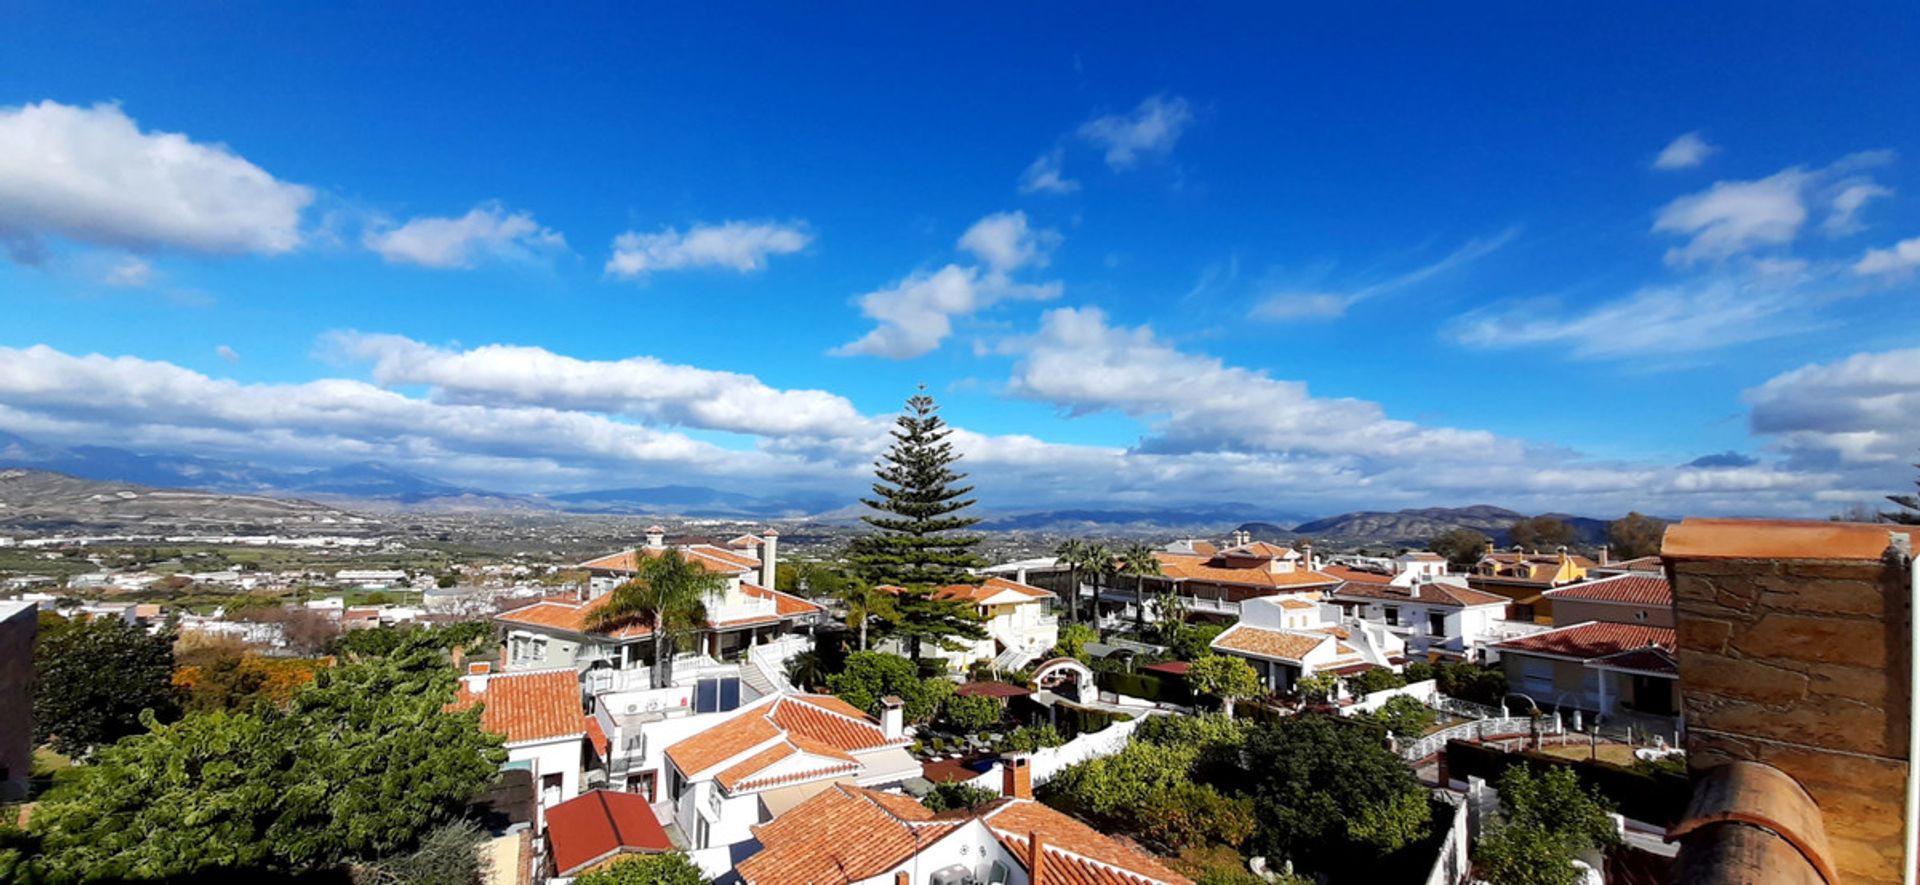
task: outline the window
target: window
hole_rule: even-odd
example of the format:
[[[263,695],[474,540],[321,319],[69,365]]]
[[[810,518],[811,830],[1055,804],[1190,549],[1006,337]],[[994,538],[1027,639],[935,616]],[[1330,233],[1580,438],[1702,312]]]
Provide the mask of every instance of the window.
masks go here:
[[[1535,621],[1534,606],[1530,604],[1523,604],[1516,603],[1508,605],[1508,619],[1519,621]]]
[[[560,773],[544,774],[541,779],[542,806],[551,806],[557,804],[561,801],[561,794],[563,786],[563,775]]]
[[[645,771],[629,775],[626,786],[628,792],[642,795],[648,803],[656,802],[657,771]]]
[[[1387,624],[1391,626],[1400,626],[1399,609],[1397,606],[1384,606],[1383,611],[1384,619]]]
[[[1428,631],[1431,636],[1444,636],[1447,634],[1444,613],[1429,613]]]

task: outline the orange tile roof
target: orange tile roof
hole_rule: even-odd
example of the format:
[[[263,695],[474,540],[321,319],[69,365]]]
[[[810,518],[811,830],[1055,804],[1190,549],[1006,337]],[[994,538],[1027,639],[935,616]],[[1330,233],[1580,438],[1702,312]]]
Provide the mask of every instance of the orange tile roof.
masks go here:
[[[1556,600],[1565,599],[1639,605],[1671,605],[1673,601],[1671,586],[1663,576],[1628,573],[1581,583],[1567,585],[1546,591],[1544,595]]]
[[[1226,549],[1218,552],[1218,556],[1236,558],[1254,557],[1265,558],[1296,558],[1300,555],[1296,550],[1262,541],[1256,541]]]
[[[1055,594],[1046,590],[998,577],[990,577],[980,584],[957,584],[940,588],[933,594],[936,599],[961,600],[977,603],[983,603],[994,596],[1010,591],[1034,599],[1053,598]]]
[[[1626,560],[1615,561],[1604,564],[1597,564],[1593,569],[1604,571],[1639,571],[1658,572],[1663,570],[1663,562],[1659,555],[1649,555]]]
[[[686,558],[711,572],[733,575],[759,568],[759,560],[712,545],[697,544],[675,546]],[[631,574],[637,571],[637,556],[658,557],[668,548],[655,548],[641,547],[606,555],[580,564],[576,568],[619,572]]]
[[[744,594],[756,598],[773,598],[776,603],[776,613],[778,617],[784,618],[807,614],[823,612],[823,608],[817,604],[793,595],[747,583],[743,581],[741,586]]]
[[[1347,583],[1334,594],[1339,597],[1355,598],[1404,603],[1417,603],[1455,607],[1509,603],[1508,598],[1476,590],[1439,583],[1428,583],[1410,587],[1365,583]]]
[[[1327,565],[1319,569],[1320,572],[1349,583],[1372,583],[1385,584],[1394,579],[1392,575],[1384,573],[1360,569],[1344,565]]]
[[[1000,799],[974,810],[933,814],[909,797],[840,784],[823,791],[754,831],[763,849],[738,863],[739,874],[747,885],[851,883],[887,873],[977,818],[1025,869],[1028,862],[1027,840],[1037,831],[1045,845],[1043,879],[1064,885],[1148,885],[1152,883],[1190,885],[1189,881],[1144,852],[1102,834],[1064,814],[1032,800]]]
[[[1505,652],[1547,654],[1561,657],[1590,660],[1622,652],[1652,646],[1671,652],[1675,649],[1675,632],[1672,628],[1650,627],[1644,625],[1591,621],[1584,623],[1497,643],[1493,647]]]
[[[1220,559],[1188,554],[1156,552],[1155,556],[1159,561],[1163,577],[1175,581],[1196,581],[1268,587],[1307,586],[1329,585],[1338,583],[1340,579],[1315,571],[1300,569],[1282,573],[1273,573],[1262,559],[1258,565],[1237,568],[1214,565]]]
[[[845,763],[823,767],[802,777],[783,777],[781,783],[858,770],[859,764],[853,753],[907,744],[905,737],[888,741],[877,720],[837,698],[819,695],[780,695],[759,703],[731,720],[677,742],[667,749],[667,755],[686,777],[693,778],[751,749],[761,748],[757,753],[728,767],[716,777],[726,789],[748,789],[768,785],[755,776],[768,767],[799,752]]]
[[[1212,648],[1296,662],[1328,640],[1329,636],[1324,634],[1311,634],[1254,627],[1240,622],[1217,636],[1211,643]]]
[[[610,740],[596,717],[591,715],[584,715],[586,737],[602,760],[611,758],[610,753]]]
[[[1888,547],[1890,533],[1896,532],[1907,535],[1910,545],[1920,549],[1920,528],[1883,524],[1843,523],[1816,521],[1715,519],[1689,518],[1667,529],[1661,553],[1666,560],[1715,559],[1748,559],[1877,560]]]
[[[611,594],[604,594],[586,603],[559,599],[546,599],[521,608],[509,610],[496,615],[495,620],[511,624],[562,630],[577,633],[587,633],[586,620],[591,613],[607,604]],[[617,639],[641,638],[651,635],[651,628],[641,623],[628,623],[604,634]]]
[[[658,853],[672,850],[672,843],[643,796],[634,793],[594,790],[553,806],[545,812],[547,842],[559,876],[572,876],[595,864],[623,853]]]
[[[473,691],[474,679],[463,679],[449,710],[464,710],[476,703],[483,704],[480,723],[482,730],[503,736],[509,744],[582,737],[587,733],[577,672],[570,668],[495,674],[485,677],[485,690]]]

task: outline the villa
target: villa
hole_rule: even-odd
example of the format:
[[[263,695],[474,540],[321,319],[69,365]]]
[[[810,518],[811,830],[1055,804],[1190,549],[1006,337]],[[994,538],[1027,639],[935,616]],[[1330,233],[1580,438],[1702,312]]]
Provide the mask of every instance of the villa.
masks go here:
[[[939,588],[932,594],[935,599],[964,602],[980,617],[987,634],[985,638],[970,642],[961,641],[964,647],[958,649],[928,648],[925,653],[945,660],[952,671],[961,672],[974,663],[989,663],[1002,670],[1019,669],[1046,654],[1058,643],[1058,618],[1047,611],[1057,597],[1053,592],[997,576],[987,578],[980,584],[958,584]],[[879,589],[897,593],[901,588],[882,585]],[[889,643],[889,650],[899,652],[898,643]]]
[[[1267,689],[1276,694],[1290,694],[1299,680],[1323,672],[1346,678],[1376,668],[1398,669],[1406,660],[1406,641],[1381,625],[1341,617],[1340,607],[1322,602],[1316,594],[1255,598],[1243,605],[1240,621],[1217,636],[1209,646],[1217,653],[1241,657],[1253,665]]]

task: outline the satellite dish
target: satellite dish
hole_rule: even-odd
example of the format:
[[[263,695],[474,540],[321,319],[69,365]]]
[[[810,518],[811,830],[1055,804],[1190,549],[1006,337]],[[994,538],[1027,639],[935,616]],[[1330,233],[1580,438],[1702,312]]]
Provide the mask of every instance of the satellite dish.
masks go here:
[[[647,710],[650,712],[658,711],[662,705],[657,698],[647,701]]]
[[[636,703],[630,703],[626,705],[626,714],[634,714],[639,712],[639,705]]]

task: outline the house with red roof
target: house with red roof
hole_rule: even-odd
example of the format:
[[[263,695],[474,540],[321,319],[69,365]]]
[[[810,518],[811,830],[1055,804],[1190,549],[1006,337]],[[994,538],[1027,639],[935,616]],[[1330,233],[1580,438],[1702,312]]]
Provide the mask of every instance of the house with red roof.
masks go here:
[[[1375,624],[1405,641],[1408,654],[1436,662],[1441,660],[1487,662],[1489,645],[1509,637],[1501,629],[1509,600],[1448,581],[1382,582],[1361,580],[1344,582],[1329,598],[1348,617]]]
[[[1269,691],[1278,694],[1292,693],[1298,680],[1324,672],[1347,678],[1377,668],[1397,669],[1406,662],[1404,641],[1381,626],[1341,617],[1339,609],[1312,593],[1249,599],[1242,607],[1240,620],[1209,643],[1215,653],[1242,657],[1252,665]]]
[[[752,829],[758,849],[737,863],[737,873],[745,885],[784,885],[788,883],[888,885],[941,885],[945,883],[1003,883],[1007,885],[1191,885],[1189,880],[1135,845],[1101,834],[1078,820],[1033,800],[1027,759],[1017,756],[1005,770],[1003,796],[974,808],[934,813],[909,796],[839,783],[822,790],[785,815]]]
[[[1556,624],[1571,624],[1589,621],[1604,621],[1670,628],[1674,626],[1673,593],[1665,574],[1629,571],[1612,576],[1569,585],[1545,591],[1544,596],[1552,600],[1552,609]]]
[[[1046,654],[1058,643],[1058,618],[1048,611],[1057,597],[1053,592],[1002,577],[992,576],[977,584],[955,584],[934,590],[934,599],[963,602],[980,617],[987,636],[977,641],[956,640],[958,648],[939,646],[923,649],[923,654],[944,659],[953,672],[963,672],[974,663],[990,663],[1002,670],[1019,669]],[[894,643],[886,649],[904,654],[904,650]],[[900,592],[900,588],[883,586],[881,590]]]
[[[461,680],[450,709],[459,710],[481,705],[480,728],[503,738],[508,757],[503,771],[525,771],[535,792],[535,822],[537,830],[545,811],[579,794],[590,750],[588,740],[593,720],[583,712],[577,675],[568,667],[493,674],[486,663],[475,663]]]
[[[1679,728],[1678,681],[1675,632],[1673,628],[1590,620],[1495,644],[1512,690],[1526,696],[1543,709],[1577,710],[1601,716],[1603,722],[1629,723],[1669,731]]]
[[[731,845],[752,838],[752,827],[775,819],[835,783],[877,787],[894,786],[921,773],[921,764],[908,753],[902,711],[896,698],[878,719],[833,696],[792,693],[769,696],[742,707],[720,721],[665,747],[665,801],[672,803],[672,815],[691,848],[702,849]]]
[[[671,840],[644,797],[629,793],[604,790],[593,790],[548,809],[546,817],[544,864],[549,883],[580,876],[628,855],[665,853],[674,849]]]
[[[1235,534],[1234,542],[1224,547],[1190,540],[1177,541],[1154,554],[1162,574],[1139,579],[1123,578],[1101,592],[1103,604],[1133,605],[1137,594],[1146,600],[1170,591],[1181,598],[1190,615],[1232,617],[1240,615],[1242,605],[1251,599],[1333,590],[1342,580],[1319,570],[1309,548],[1306,553],[1289,547],[1253,540],[1244,532]]]

